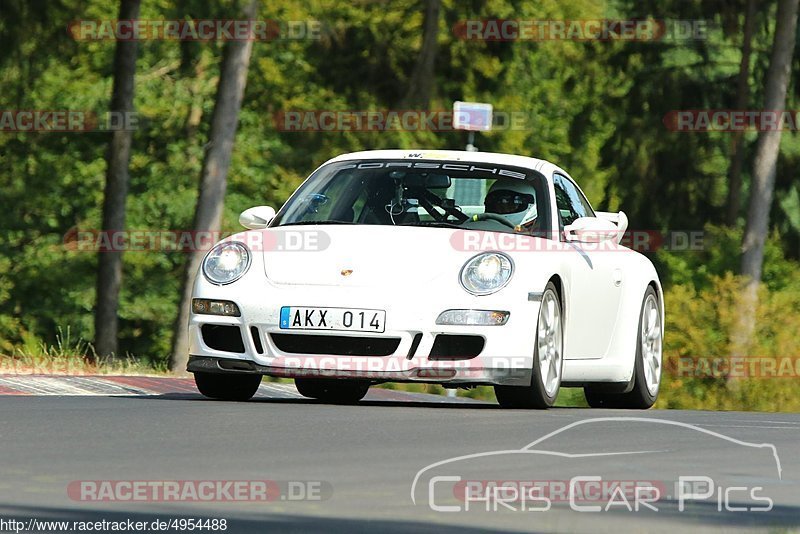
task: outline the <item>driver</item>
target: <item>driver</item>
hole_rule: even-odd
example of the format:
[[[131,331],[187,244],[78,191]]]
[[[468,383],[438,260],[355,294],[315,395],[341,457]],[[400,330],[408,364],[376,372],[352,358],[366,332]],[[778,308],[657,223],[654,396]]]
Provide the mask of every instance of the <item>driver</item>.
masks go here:
[[[536,194],[533,185],[522,179],[509,179],[501,178],[494,182],[484,199],[485,213],[492,213],[502,216],[517,227],[518,231],[524,229],[530,230],[536,222],[537,215]]]

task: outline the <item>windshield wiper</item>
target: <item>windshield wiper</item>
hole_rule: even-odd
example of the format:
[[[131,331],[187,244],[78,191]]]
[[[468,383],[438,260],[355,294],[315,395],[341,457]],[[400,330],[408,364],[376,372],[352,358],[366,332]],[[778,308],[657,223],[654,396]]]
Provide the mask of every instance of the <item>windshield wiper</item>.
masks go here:
[[[461,229],[462,227],[458,224],[449,222],[429,221],[422,221],[418,222],[396,225],[399,226],[426,226],[433,227],[452,228]]]
[[[294,222],[282,223],[276,226],[277,227],[289,226],[306,225],[353,225],[358,223],[350,221],[328,220],[323,220],[319,221],[298,221]]]

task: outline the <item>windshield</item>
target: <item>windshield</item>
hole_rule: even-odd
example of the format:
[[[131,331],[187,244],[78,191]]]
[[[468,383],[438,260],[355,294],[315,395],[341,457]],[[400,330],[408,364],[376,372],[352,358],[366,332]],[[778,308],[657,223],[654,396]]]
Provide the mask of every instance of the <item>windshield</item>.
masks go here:
[[[370,160],[338,162],[322,167],[309,178],[279,212],[271,226],[310,224],[345,224],[446,227],[524,233],[546,233],[549,229],[549,210],[544,177],[529,169],[488,164],[442,161]]]

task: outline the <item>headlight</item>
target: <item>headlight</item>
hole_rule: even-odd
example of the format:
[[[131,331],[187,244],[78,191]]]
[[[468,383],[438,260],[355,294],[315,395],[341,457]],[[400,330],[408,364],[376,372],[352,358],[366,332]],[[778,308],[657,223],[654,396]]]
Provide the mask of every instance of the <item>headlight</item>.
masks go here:
[[[217,245],[208,253],[203,262],[202,267],[203,272],[207,279],[213,283],[222,285],[231,283],[237,280],[245,274],[250,265],[250,253],[248,249],[244,244],[237,242],[225,242]]]
[[[469,260],[461,270],[460,281],[465,290],[475,295],[486,295],[496,292],[507,284],[512,276],[513,266],[511,259],[504,254],[497,252],[481,253]]]

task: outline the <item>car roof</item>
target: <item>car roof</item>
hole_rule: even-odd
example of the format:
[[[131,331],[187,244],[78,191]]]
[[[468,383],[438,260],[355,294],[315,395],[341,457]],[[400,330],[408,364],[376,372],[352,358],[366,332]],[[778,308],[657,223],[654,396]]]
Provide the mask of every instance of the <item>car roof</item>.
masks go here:
[[[390,150],[374,150],[354,152],[340,155],[325,162],[325,164],[329,163],[362,159],[404,159],[466,161],[476,163],[484,163],[513,166],[531,169],[540,172],[550,181],[553,171],[558,171],[569,176],[566,172],[550,162],[540,159],[525,156],[486,152],[472,152],[453,150],[423,149],[392,149]]]

